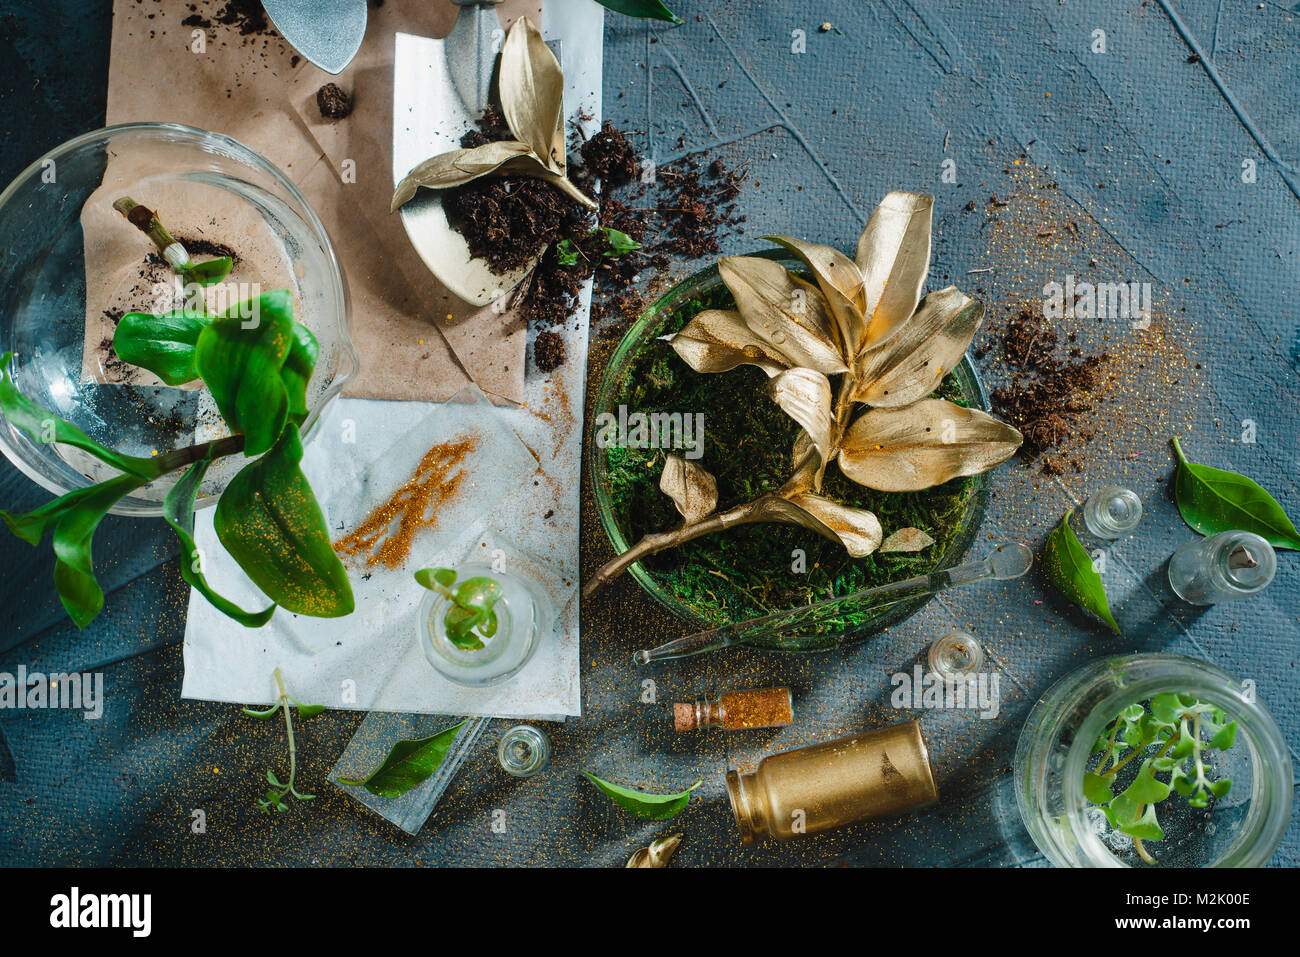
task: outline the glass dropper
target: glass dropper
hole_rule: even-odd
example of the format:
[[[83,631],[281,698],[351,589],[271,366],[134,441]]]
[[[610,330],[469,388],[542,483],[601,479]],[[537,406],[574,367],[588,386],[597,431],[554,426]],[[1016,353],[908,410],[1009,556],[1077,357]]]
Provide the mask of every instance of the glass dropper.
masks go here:
[[[845,630],[844,616],[986,580],[1009,580],[1021,577],[1029,571],[1033,560],[1031,548],[1021,542],[1006,542],[999,545],[982,560],[971,562],[809,605],[696,633],[635,653],[634,660],[641,664],[689,656],[747,642],[760,636],[793,638]]]

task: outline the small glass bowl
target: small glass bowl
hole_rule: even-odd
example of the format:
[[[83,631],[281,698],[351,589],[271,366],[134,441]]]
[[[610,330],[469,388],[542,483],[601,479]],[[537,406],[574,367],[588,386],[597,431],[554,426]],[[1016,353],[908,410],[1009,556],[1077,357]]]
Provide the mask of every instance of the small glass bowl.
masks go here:
[[[497,633],[492,637],[484,640],[484,648],[469,650],[460,648],[448,639],[443,622],[451,603],[444,595],[429,589],[420,606],[416,620],[416,636],[422,652],[430,665],[449,681],[466,686],[483,687],[504,683],[520,672],[529,662],[543,639],[551,634],[555,617],[553,605],[546,593],[531,580],[483,565],[463,565],[456,568],[460,581],[481,575],[494,579],[502,586],[503,595],[494,607],[498,621]]]
[[[226,135],[173,124],[131,123],[89,132],[53,149],[19,174],[0,196],[0,289],[0,352],[14,352],[10,373],[20,391],[39,405],[78,426],[96,442],[127,454],[144,455],[195,443],[195,392],[167,387],[97,384],[83,369],[87,283],[81,215],[88,198],[103,185],[147,205],[160,188],[170,186],[211,193],[222,203],[252,210],[252,220],[262,222],[292,264],[296,318],[315,334],[321,350],[308,391],[309,414],[304,424],[304,442],[310,439],[322,410],[358,370],[358,357],[350,337],[347,287],[332,244],[320,220],[297,188],[268,160]],[[58,496],[117,474],[78,449],[33,440],[0,420],[0,450],[23,474]],[[140,517],[161,516],[163,496],[177,478],[169,475],[123,498],[111,512]],[[233,457],[214,466],[200,491],[197,507],[212,505],[243,462]]]
[[[1207,662],[1176,654],[1142,653],[1096,661],[1059,680],[1034,705],[1019,736],[1013,766],[1017,801],[1022,821],[1043,855],[1058,867],[1132,867],[1135,853],[1131,840],[1109,828],[1101,808],[1087,801],[1083,794],[1084,773],[1096,757],[1091,750],[1103,730],[1125,707],[1163,693],[1186,694],[1223,709],[1238,727],[1234,746],[1217,754],[1219,776],[1233,779],[1230,791],[1201,814],[1188,814],[1182,797],[1170,808],[1165,840],[1146,844],[1159,865],[1177,867],[1257,867],[1267,864],[1284,837],[1291,816],[1293,779],[1287,744],[1275,720],[1255,697],[1253,683],[1244,683]]]
[[[616,554],[624,552],[633,544],[614,512],[612,486],[605,450],[597,446],[595,424],[602,412],[617,415],[617,398],[630,367],[641,351],[656,340],[667,322],[693,300],[710,295],[725,287],[715,263],[685,279],[645,310],[629,330],[612,355],[597,390],[588,426],[585,461],[589,462],[599,520]],[[759,635],[745,640],[748,647],[779,651],[806,652],[826,651],[863,640],[912,616],[930,600],[927,596],[887,605],[856,627],[835,635],[810,635],[799,638]],[[988,472],[970,477],[969,494],[959,529],[934,570],[942,570],[958,565],[975,540],[986,511],[990,494]],[[719,625],[673,594],[639,561],[628,568],[628,573],[648,594],[693,629],[709,629]],[[968,355],[952,370],[970,407],[988,412],[989,397]],[[781,250],[765,250],[748,255],[771,259],[797,274],[807,275],[805,264]]]

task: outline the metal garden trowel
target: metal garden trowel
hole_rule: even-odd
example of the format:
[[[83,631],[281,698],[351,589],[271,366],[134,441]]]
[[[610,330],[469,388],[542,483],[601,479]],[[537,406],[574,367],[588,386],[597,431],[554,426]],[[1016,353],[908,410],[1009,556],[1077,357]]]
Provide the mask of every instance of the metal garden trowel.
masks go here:
[[[337,75],[352,61],[363,40],[367,22],[367,0],[263,0],[263,6],[275,27],[290,45],[311,62],[328,73]]]
[[[459,147],[461,136],[473,127],[489,102],[494,67],[505,33],[495,7],[501,0],[451,0],[461,9],[453,29],[444,40],[397,33],[394,60],[394,109],[393,172],[396,185],[412,168],[430,157]],[[425,189],[402,206],[399,212],[411,242],[429,269],[450,291],[471,304],[482,306],[495,301],[517,285],[529,271],[531,264],[501,276],[491,271],[484,261],[473,258],[464,237],[449,225],[442,203],[441,191]]]

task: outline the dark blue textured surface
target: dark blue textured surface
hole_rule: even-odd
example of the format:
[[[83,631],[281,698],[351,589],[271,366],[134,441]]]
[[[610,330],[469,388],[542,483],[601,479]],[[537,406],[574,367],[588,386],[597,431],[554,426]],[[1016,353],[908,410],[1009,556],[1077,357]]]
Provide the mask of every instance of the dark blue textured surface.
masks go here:
[[[607,20],[604,110],[621,127],[646,130],[650,154],[661,166],[688,153],[748,164],[745,234],[729,238],[725,252],[748,252],[765,232],[787,232],[850,249],[870,209],[889,188],[921,189],[936,194],[933,286],[953,282],[989,303],[991,318],[1038,299],[1043,282],[1065,278],[1150,281],[1157,301],[1155,334],[1139,335],[1119,324],[1088,332],[1088,345],[1107,348],[1124,371],[1109,400],[1116,407],[1081,471],[1054,481],[1013,463],[999,470],[986,532],[1039,542],[1070,504],[1106,480],[1130,483],[1148,508],[1141,534],[1110,550],[1106,582],[1126,637],[1109,637],[1059,601],[1037,575],[998,591],[954,593],[864,647],[805,659],[746,654],[655,669],[658,705],[640,704],[643,674],[630,665],[630,651],[681,633],[624,580],[584,610],[584,718],[554,729],[556,766],[530,782],[507,781],[484,750],[456,781],[435,821],[410,841],[334,794],[270,823],[251,809],[261,773],[283,742],[225,707],[178,700],[184,595],[159,524],[109,520],[96,542],[110,593],[107,613],[80,636],[61,616],[49,581],[50,553],[0,538],[0,589],[9,624],[0,634],[0,670],[105,666],[110,702],[99,723],[66,712],[0,713],[18,782],[0,786],[0,862],[360,863],[364,862],[617,863],[663,826],[637,826],[578,780],[579,769],[666,790],[704,776],[703,801],[683,815],[682,863],[1035,863],[1000,787],[1027,707],[1056,678],[1097,655],[1150,647],[1196,654],[1256,683],[1294,748],[1300,737],[1296,671],[1300,561],[1283,552],[1276,582],[1258,600],[1194,611],[1173,601],[1163,580],[1163,559],[1191,535],[1169,500],[1167,435],[1176,430],[1197,460],[1254,475],[1299,516],[1296,259],[1300,246],[1299,18],[1282,3],[1199,2],[935,2],[900,0],[766,3],[678,0],[688,22],[679,28]],[[982,639],[1004,673],[1002,713],[992,722],[962,712],[924,715],[944,802],[932,812],[775,849],[741,850],[723,797],[721,771],[769,752],[896,720],[888,676],[911,667],[927,640],[958,623]],[[58,142],[102,122],[109,3],[22,6],[5,17],[0,38],[1,180]],[[798,724],[753,738],[677,737],[667,730],[663,704],[707,689],[778,681],[795,689]],[[304,728],[305,780],[319,782],[358,719],[331,713]],[[5,464],[0,466],[0,502],[25,508],[47,497]],[[1300,828],[1293,823],[1276,863],[1300,864]],[[591,525],[583,543],[587,567],[608,548]],[[188,829],[192,809],[206,809],[210,834],[198,838]],[[507,833],[490,832],[489,812],[506,809]],[[941,181],[944,158],[956,161],[956,183]],[[1242,443],[1243,420],[1254,421],[1258,441]],[[1105,31],[1106,53],[1091,52],[1096,30]],[[1242,182],[1245,160],[1257,164],[1256,182]],[[793,53],[794,30],[803,30],[807,52]]]

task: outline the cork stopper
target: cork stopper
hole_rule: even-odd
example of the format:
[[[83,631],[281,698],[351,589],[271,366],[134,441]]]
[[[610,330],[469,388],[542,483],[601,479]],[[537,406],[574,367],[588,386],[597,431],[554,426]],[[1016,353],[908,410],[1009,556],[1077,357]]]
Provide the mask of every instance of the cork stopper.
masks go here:
[[[693,703],[673,703],[673,713],[674,727],[677,732],[693,730],[698,727],[697,710]]]

